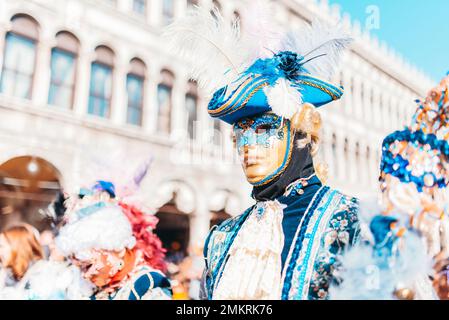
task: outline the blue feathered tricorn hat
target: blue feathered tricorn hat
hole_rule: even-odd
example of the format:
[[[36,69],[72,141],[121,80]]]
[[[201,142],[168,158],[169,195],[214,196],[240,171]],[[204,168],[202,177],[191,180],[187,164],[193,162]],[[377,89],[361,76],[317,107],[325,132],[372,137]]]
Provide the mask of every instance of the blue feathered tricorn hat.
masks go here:
[[[240,24],[238,18],[231,24],[223,18],[217,9],[210,11],[197,7],[189,11],[186,17],[176,21],[166,29],[165,36],[171,44],[172,51],[187,60],[192,68],[190,76],[213,95],[207,110],[211,116],[232,124],[240,119],[270,111],[280,116],[290,119],[299,109],[304,102],[319,107],[338,99],[343,95],[343,88],[330,82],[344,49],[350,44],[351,39],[334,26],[326,26],[316,21],[294,32],[283,32],[273,21],[271,4],[266,1],[253,0],[242,14],[243,29],[246,33],[240,34]]]

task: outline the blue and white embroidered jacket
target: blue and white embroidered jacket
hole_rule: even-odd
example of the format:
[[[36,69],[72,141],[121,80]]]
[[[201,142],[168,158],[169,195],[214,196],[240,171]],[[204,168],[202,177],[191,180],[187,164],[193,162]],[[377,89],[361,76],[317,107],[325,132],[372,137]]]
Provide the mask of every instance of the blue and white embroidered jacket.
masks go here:
[[[162,272],[153,269],[146,266],[143,266],[133,273],[130,279],[120,288],[114,294],[108,294],[104,292],[100,292],[91,297],[91,300],[172,300],[172,291],[170,282]]]
[[[298,184],[276,200],[285,205],[282,225],[284,234],[284,246],[282,254],[282,292],[281,299],[288,300],[327,299],[329,286],[340,281],[338,271],[340,264],[339,259],[344,251],[355,244],[359,237],[358,203],[356,199],[344,195],[339,192],[321,184],[318,178],[313,177],[305,188]],[[248,209],[241,215],[226,221],[211,230],[205,244],[204,251],[206,266],[203,278],[202,293],[202,299],[212,299],[214,290],[219,282],[229,256],[229,251],[239,231],[246,220],[253,212],[254,205]]]

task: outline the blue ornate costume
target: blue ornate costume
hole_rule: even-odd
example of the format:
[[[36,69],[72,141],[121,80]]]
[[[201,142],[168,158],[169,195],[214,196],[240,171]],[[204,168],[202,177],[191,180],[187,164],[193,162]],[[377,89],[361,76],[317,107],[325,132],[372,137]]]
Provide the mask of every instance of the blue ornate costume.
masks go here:
[[[171,285],[169,281],[161,272],[142,265],[128,280],[114,292],[110,294],[104,292],[100,292],[92,296],[91,295],[91,300],[147,300],[171,300],[172,294]]]
[[[335,270],[339,265],[339,257],[347,247],[353,245],[358,239],[359,231],[356,199],[348,197],[326,186],[322,186],[318,178],[314,177],[305,188],[299,183],[295,185],[277,200],[287,206],[284,210],[283,228],[285,239],[282,257],[283,265],[282,299],[326,299],[328,286],[335,281],[339,281],[335,274]],[[205,273],[203,298],[212,299],[215,288],[226,265],[227,254],[240,229],[249,215],[254,214],[254,205],[239,216],[226,221],[211,231],[206,241],[204,252],[207,267]]]
[[[315,171],[313,158],[317,150],[321,120],[317,108],[339,99],[343,94],[343,88],[330,82],[341,53],[352,42],[339,28],[318,24],[279,36],[268,44],[266,38],[258,38],[259,30],[249,30],[244,37],[239,37],[238,20],[230,27],[217,9],[211,17],[209,10],[196,8],[169,27],[166,34],[170,36],[175,52],[192,61],[192,77],[214,89],[207,109],[210,116],[232,125],[237,149],[248,182],[253,185],[253,198],[258,202],[241,215],[225,222],[211,231],[205,243],[204,252],[206,267],[203,279],[202,297],[209,299],[325,299],[331,282],[338,281],[335,270],[338,266],[340,254],[358,239],[357,201],[321,184],[319,170]],[[272,9],[268,3],[266,7],[258,1],[253,11],[271,14]],[[207,54],[207,59],[197,59],[200,54]],[[273,33],[277,34],[277,27],[273,26]],[[200,37],[198,29],[204,29]]]
[[[447,115],[449,104],[449,77],[445,77],[438,86],[430,90],[426,98],[416,100],[418,106],[410,124],[403,129],[389,134],[382,143],[382,154],[379,178],[382,196],[381,206],[377,208],[370,205],[361,205],[365,208],[360,215],[364,227],[369,225],[369,232],[364,232],[365,241],[347,253],[342,262],[345,268],[343,285],[338,288],[331,288],[331,299],[426,299],[447,298],[447,276],[441,269],[447,262],[449,243],[448,197],[449,171],[448,163],[449,157],[449,124]],[[432,264],[436,270],[431,269]]]

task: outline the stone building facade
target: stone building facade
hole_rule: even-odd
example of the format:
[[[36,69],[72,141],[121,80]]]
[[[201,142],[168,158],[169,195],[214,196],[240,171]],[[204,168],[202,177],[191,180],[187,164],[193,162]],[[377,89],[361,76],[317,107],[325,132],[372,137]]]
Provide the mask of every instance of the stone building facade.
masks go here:
[[[166,212],[174,217],[182,217],[179,228],[187,228],[188,244],[199,247],[210,228],[211,220],[237,214],[251,203],[250,187],[246,182],[232,147],[230,127],[213,121],[206,113],[207,99],[188,77],[186,63],[170,54],[160,36],[161,29],[173,19],[184,14],[189,5],[220,6],[225,17],[230,19],[241,11],[244,1],[130,0],[0,0],[0,69],[2,73],[0,87],[0,173],[4,163],[14,164],[14,159],[29,159],[31,163],[45,164],[54,170],[54,181],[41,181],[41,189],[73,189],[92,176],[93,161],[99,164],[119,154],[126,154],[128,160],[119,163],[123,167],[133,167],[137,160],[151,153],[154,159],[150,174],[143,182],[143,192],[148,203],[161,207],[160,218]],[[290,28],[318,17],[327,21],[341,20],[353,33],[356,40],[349,53],[345,55],[341,71],[335,78],[346,88],[344,99],[323,109],[324,124],[321,157],[329,166],[329,184],[347,193],[362,197],[375,194],[381,141],[386,134],[405,125],[414,111],[413,99],[423,95],[432,82],[383,44],[373,38],[336,7],[330,7],[326,1],[298,0],[277,0],[274,17]],[[168,220],[163,223],[169,232],[179,232],[168,228],[176,225]],[[3,182],[20,185],[21,177]],[[3,216],[10,214],[12,210],[3,208]],[[8,190],[2,197],[12,197]]]

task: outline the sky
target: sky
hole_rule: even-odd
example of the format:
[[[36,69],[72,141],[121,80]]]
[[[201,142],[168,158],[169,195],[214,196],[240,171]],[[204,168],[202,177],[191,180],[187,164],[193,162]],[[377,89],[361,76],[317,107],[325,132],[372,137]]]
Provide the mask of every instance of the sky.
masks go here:
[[[360,21],[363,27],[369,25],[372,34],[376,35],[379,39],[384,41],[407,60],[421,69],[426,74],[436,81],[440,80],[449,70],[449,0],[329,0],[329,4],[339,4],[342,10],[350,13],[351,17]]]

